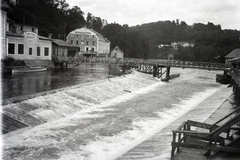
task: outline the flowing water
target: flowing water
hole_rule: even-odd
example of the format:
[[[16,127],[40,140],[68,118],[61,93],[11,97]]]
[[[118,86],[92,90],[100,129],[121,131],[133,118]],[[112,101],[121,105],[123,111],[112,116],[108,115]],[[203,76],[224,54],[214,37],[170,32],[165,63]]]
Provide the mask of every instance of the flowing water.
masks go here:
[[[150,136],[159,131],[173,120],[182,115],[187,111],[191,109],[221,89],[228,87],[215,82],[215,76],[220,71],[210,71],[194,69],[186,69],[172,68],[171,73],[180,73],[181,76],[168,82],[162,82],[150,75],[134,72],[129,75],[107,79],[84,85],[80,85],[54,93],[50,93],[42,96],[3,106],[3,112],[8,115],[28,125],[28,127],[4,135],[3,159],[10,159],[14,160],[27,159],[31,160],[42,159],[54,160],[56,159],[63,160],[68,159],[75,160],[110,160],[115,159],[122,154]],[[231,93],[231,90],[226,91]]]

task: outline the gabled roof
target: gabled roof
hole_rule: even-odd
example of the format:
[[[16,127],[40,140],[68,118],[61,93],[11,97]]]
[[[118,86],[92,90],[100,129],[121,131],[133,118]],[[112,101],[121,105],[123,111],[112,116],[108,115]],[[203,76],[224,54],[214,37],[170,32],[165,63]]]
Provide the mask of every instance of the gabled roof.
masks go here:
[[[227,58],[235,58],[240,57],[240,49],[236,49],[234,50],[224,57]]]
[[[102,42],[110,43],[107,39],[102,36],[104,35],[101,35],[101,34],[97,32],[92,29],[87,28],[85,27],[81,27],[83,28],[76,29],[70,32],[69,34],[75,34],[79,32],[80,34],[81,32],[85,33],[83,32],[88,33],[89,32],[90,33],[97,36],[99,41],[104,41]]]
[[[125,53],[117,46],[115,46],[111,51],[111,52],[115,50],[116,49],[118,49],[120,52]]]
[[[101,34],[97,32],[92,29],[88,29],[90,30],[96,34],[100,41],[104,41],[108,43],[110,43],[110,41],[109,41],[105,38],[104,38],[102,34],[101,36]]]

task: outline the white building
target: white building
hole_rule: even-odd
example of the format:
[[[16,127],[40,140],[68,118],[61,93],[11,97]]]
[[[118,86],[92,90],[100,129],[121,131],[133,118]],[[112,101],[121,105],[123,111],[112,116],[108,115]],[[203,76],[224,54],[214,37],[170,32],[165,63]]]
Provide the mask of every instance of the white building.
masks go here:
[[[52,56],[52,42],[49,38],[41,36],[38,35],[38,28],[33,26],[24,25],[16,24],[11,24],[13,25],[9,25],[8,31],[6,32],[7,38],[7,56],[15,59],[22,60],[51,60]]]
[[[97,32],[91,29],[89,29],[85,27],[79,29],[77,29],[73,31],[68,34],[67,39],[68,44],[74,45],[78,45],[81,53],[85,54],[86,55],[93,55],[95,56],[99,54],[109,54],[110,52],[110,42],[100,34]]]

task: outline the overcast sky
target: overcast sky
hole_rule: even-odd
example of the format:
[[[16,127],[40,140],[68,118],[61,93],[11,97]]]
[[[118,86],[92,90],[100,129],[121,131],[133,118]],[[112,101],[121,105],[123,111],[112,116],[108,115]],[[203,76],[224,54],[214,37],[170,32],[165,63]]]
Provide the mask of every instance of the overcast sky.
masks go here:
[[[108,23],[119,23],[120,25],[127,24],[130,26],[139,25],[146,23],[161,21],[170,20],[170,21],[178,19],[181,21],[185,21],[188,25],[192,25],[194,23],[205,23],[211,22],[215,24],[215,25],[220,24],[222,27],[222,29],[235,29],[240,30],[240,0],[66,0],[70,7],[75,6],[79,6],[86,16],[88,12],[92,13],[95,17],[101,17],[101,19],[106,19]]]

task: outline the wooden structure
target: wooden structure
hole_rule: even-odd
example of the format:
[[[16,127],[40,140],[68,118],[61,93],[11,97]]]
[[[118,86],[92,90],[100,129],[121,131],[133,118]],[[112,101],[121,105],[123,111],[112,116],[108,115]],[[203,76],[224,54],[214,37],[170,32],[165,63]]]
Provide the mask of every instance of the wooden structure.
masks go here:
[[[191,148],[202,149],[206,150],[205,155],[209,157],[209,159],[213,159],[219,156],[223,156],[229,153],[240,153],[240,129],[239,125],[240,120],[240,116],[237,112],[240,108],[224,117],[215,123],[211,125],[211,124],[202,123],[188,120],[182,123],[177,129],[172,131],[173,133],[172,150],[171,155],[171,159],[174,160],[175,151],[179,152],[181,148]],[[192,130],[193,128],[197,128],[197,130]],[[233,113],[236,115],[232,118]],[[218,124],[223,123],[220,125]]]
[[[67,66],[70,62],[70,64],[75,63],[98,63],[111,64],[115,64],[122,65],[123,69],[123,70],[128,69],[133,69],[146,73],[153,74],[154,77],[163,78],[161,79],[167,81],[170,79],[179,76],[179,74],[177,75],[170,75],[170,67],[191,68],[204,69],[211,70],[225,70],[229,69],[224,65],[226,64],[218,63],[199,62],[189,61],[183,61],[173,60],[171,59],[170,61],[166,59],[149,59],[129,58],[125,58],[119,61],[117,58],[105,57],[85,57],[77,55],[74,57],[56,57],[54,58],[54,62],[62,63],[64,65],[62,66]],[[167,76],[163,77],[164,73]]]
[[[232,74],[231,72],[232,81],[232,83],[231,81],[233,87],[233,91],[235,95],[235,97],[239,102],[240,100],[240,70],[236,69],[233,69]]]

